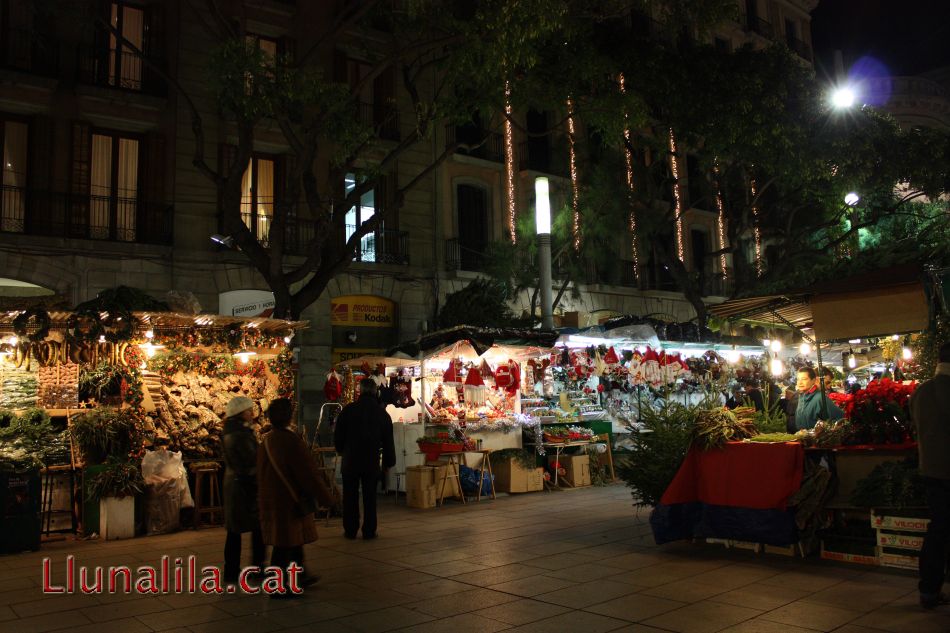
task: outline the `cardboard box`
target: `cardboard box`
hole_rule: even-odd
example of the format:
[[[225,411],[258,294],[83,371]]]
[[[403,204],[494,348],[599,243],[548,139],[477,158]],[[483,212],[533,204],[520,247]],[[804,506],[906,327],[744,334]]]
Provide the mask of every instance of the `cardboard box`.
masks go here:
[[[549,463],[556,461],[560,463],[561,467],[566,471],[565,475],[559,476],[559,482],[574,487],[591,486],[590,465],[588,455],[567,455],[563,454],[556,460],[554,456],[549,456]]]
[[[495,491],[510,493],[523,493],[543,490],[543,469],[539,468],[528,469],[524,467],[513,457],[506,460],[492,462],[492,470],[495,476]]]
[[[878,530],[878,545],[882,547],[900,549],[904,550],[919,551],[922,549],[924,538],[923,534],[905,534],[893,532],[886,532]]]
[[[903,517],[883,515],[878,515],[872,510],[870,517],[872,527],[877,529],[896,530],[907,532],[915,532],[924,533],[927,531],[930,519],[921,517]]]
[[[437,500],[436,489],[432,487],[421,489],[407,489],[406,498],[408,507],[424,509],[432,508],[436,506]]]
[[[406,482],[405,487],[407,492],[411,490],[423,490],[435,487],[436,483],[435,477],[436,469],[428,466],[410,466],[406,468]]]
[[[918,570],[918,557],[901,554],[886,552],[881,552],[879,556],[879,561],[881,566],[889,567],[912,570]]]

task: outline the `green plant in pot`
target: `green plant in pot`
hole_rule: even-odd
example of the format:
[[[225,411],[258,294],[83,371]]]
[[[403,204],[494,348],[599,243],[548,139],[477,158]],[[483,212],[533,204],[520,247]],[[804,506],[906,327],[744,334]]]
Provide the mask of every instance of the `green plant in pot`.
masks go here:
[[[71,423],[70,432],[87,465],[103,464],[110,456],[126,456],[140,443],[140,435],[133,412],[127,409],[96,408],[75,416]]]
[[[114,456],[109,458],[102,470],[91,477],[87,484],[87,495],[89,499],[101,499],[105,497],[112,497],[121,498],[133,496],[144,491],[144,482],[139,465],[127,459]]]

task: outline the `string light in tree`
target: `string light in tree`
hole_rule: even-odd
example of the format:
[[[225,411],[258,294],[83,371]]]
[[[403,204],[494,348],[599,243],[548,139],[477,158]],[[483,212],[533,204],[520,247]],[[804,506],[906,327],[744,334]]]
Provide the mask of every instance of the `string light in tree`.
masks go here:
[[[671,158],[671,168],[673,179],[674,212],[677,253],[678,258],[681,262],[685,262],[685,254],[684,233],[683,226],[681,189],[679,179],[679,168],[676,142],[673,129],[669,127],[669,143]]]
[[[757,276],[761,277],[764,271],[762,257],[762,247],[761,232],[759,224],[759,210],[756,198],[757,196],[757,190],[755,178],[750,178],[750,191],[752,199],[752,210],[754,226],[753,230],[754,236],[754,242],[755,260]]]
[[[631,238],[631,247],[634,277],[639,284],[640,280],[639,249],[636,210],[634,203],[634,181],[632,145],[632,136],[629,125],[629,117],[625,109],[624,114],[624,148],[626,168],[626,181],[628,192],[629,218],[629,227]],[[626,94],[625,79],[621,72],[618,78],[621,94]]]
[[[567,102],[567,120],[569,145],[570,173],[573,197],[572,201],[573,223],[572,229],[573,233],[573,244],[575,251],[579,251],[581,243],[581,235],[579,201],[579,186],[576,157],[575,136],[574,105],[572,98],[568,97]]]
[[[517,244],[516,219],[515,180],[514,149],[512,116],[513,110],[511,100],[511,83],[506,79],[505,90],[504,152],[505,157],[508,228],[512,244]]]
[[[725,250],[727,246],[725,227],[725,218],[724,205],[721,191],[720,176],[720,171],[718,162],[718,158],[714,158],[714,162],[713,169],[715,177],[715,198],[718,212],[717,221],[719,248],[722,251],[720,255],[720,266],[723,279],[728,279],[727,260]]]

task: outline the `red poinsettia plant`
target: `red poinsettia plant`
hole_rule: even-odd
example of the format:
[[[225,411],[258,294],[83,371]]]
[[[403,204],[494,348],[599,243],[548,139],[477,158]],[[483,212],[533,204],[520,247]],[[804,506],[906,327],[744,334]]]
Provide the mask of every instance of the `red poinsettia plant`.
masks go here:
[[[908,407],[909,399],[918,385],[915,383],[905,384],[886,378],[871,381],[866,388],[859,390],[853,394],[829,394],[830,398],[844,411],[853,428],[855,443],[870,443],[877,444],[905,442],[913,437],[913,430]]]

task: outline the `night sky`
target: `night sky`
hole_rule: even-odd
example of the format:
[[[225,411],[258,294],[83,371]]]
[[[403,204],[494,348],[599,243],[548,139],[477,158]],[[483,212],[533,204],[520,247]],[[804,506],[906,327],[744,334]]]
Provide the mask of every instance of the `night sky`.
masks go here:
[[[862,56],[871,56],[882,62],[892,75],[914,75],[941,67],[950,66],[950,0],[821,0],[812,15],[812,33],[816,59],[816,69],[820,76],[833,76],[833,50],[842,49],[845,69]]]

